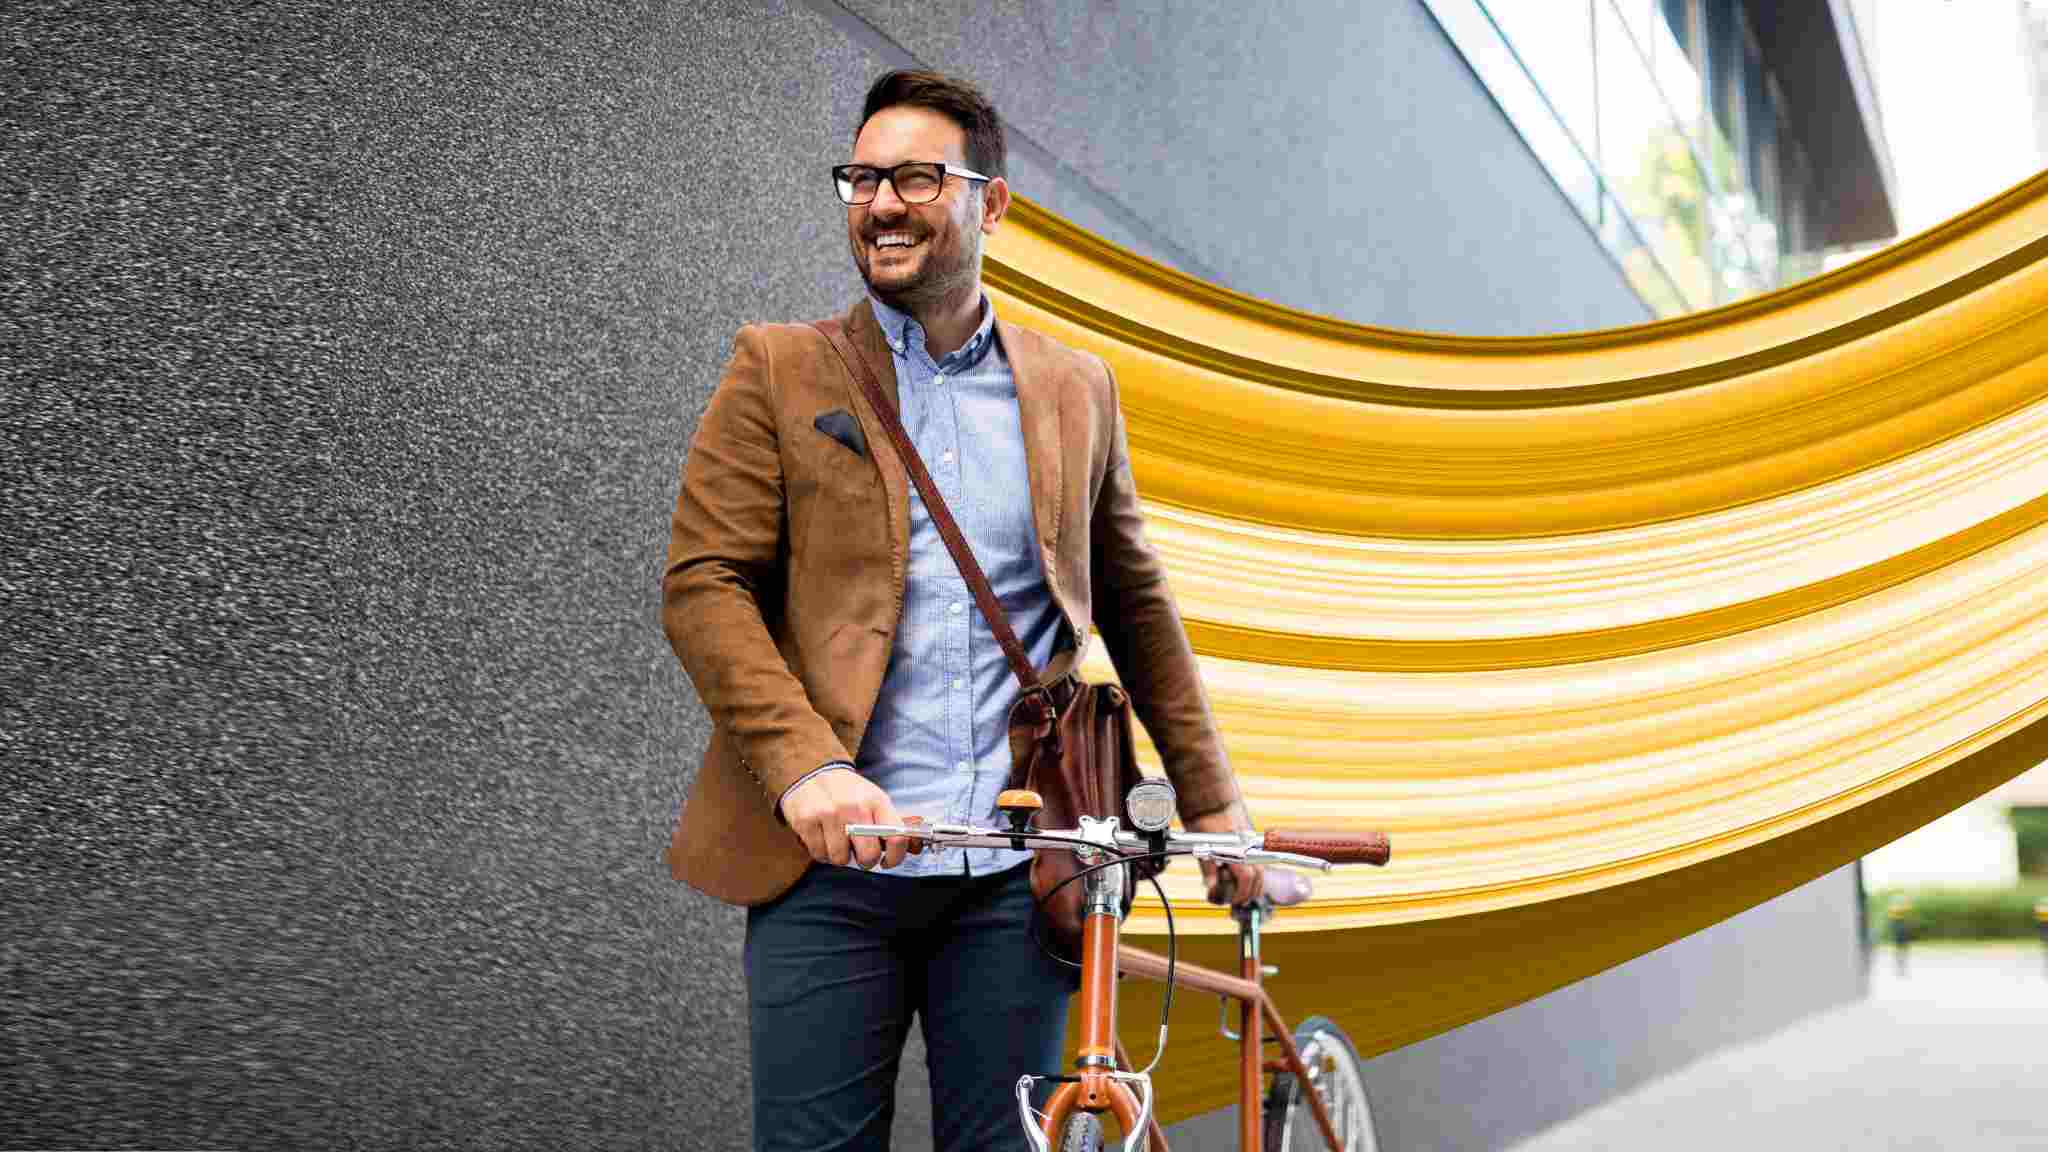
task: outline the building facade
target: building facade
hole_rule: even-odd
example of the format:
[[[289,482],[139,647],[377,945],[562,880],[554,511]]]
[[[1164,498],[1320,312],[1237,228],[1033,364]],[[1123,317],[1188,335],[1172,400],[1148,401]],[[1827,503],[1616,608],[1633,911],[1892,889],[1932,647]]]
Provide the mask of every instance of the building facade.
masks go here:
[[[709,738],[708,720],[660,634],[657,585],[680,462],[741,324],[833,314],[859,295],[826,167],[845,158],[865,88],[883,69],[920,64],[976,79],[1010,119],[1016,190],[1111,241],[1244,293],[1362,323],[1476,335],[1549,333],[1632,324],[1774,284],[1808,252],[1884,230],[1883,154],[1839,1],[1764,20],[1765,4],[1585,4],[1591,78],[1569,92],[1570,50],[1545,56],[1507,3],[1309,1],[1279,9],[1069,0],[928,5],[892,0],[652,0],[627,4],[281,5],[288,18],[213,28],[161,4],[29,5],[17,75],[52,132],[24,151],[63,270],[36,289],[56,334],[126,317],[89,371],[55,358],[33,373],[110,412],[51,485],[74,487],[113,542],[60,571],[103,621],[9,683],[38,728],[76,739],[14,798],[13,824],[40,846],[9,901],[32,930],[11,942],[7,1142],[27,1146],[744,1148],[750,1131],[740,913],[676,886],[660,862],[670,823]],[[1383,1148],[1499,1148],[1664,1070],[1862,992],[1855,877],[1846,869],[1614,970],[1368,1064]],[[903,1070],[898,1148],[922,1148],[928,1115],[914,1049]],[[1179,1126],[1177,1149],[1219,1148],[1215,1115]]]
[[[824,25],[880,68],[922,65],[974,77],[1010,119],[1015,189],[1113,241],[1193,274],[1283,304],[1376,325],[1477,334],[1533,334],[1628,324],[1727,302],[1817,271],[1822,251],[1891,234],[1889,171],[1852,16],[1844,6],[1791,16],[1727,0],[1595,0],[1584,5],[1472,0],[1292,6],[1286,19],[1246,20],[1238,13],[1048,5],[927,7],[821,1],[790,10],[790,27]],[[1367,1072],[1383,1147],[1497,1148],[1695,1057],[1861,993],[1862,955],[1856,880],[1848,868],[1716,927],[1550,996],[1372,1061]],[[898,1146],[924,1146],[923,1072],[914,1040],[899,1088]],[[1174,1126],[1175,1148],[1233,1148],[1229,1110]]]
[[[1589,227],[1623,267],[1633,288],[1663,317],[1726,303],[1818,272],[1821,251],[1891,238],[1895,232],[1890,167],[1862,36],[1852,6],[1749,4],[1728,0],[1593,0],[1535,4],[1524,0],[1430,0],[1425,4]]]

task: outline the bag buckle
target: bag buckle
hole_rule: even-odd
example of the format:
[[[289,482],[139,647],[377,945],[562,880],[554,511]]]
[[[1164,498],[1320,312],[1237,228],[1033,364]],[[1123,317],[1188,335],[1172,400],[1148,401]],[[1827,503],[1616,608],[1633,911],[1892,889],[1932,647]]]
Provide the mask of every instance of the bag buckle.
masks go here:
[[[1060,754],[1059,717],[1058,709],[1053,701],[1050,688],[1041,685],[1033,689],[1039,707],[1038,726],[1034,736],[1041,742],[1049,744],[1051,753],[1055,758]]]

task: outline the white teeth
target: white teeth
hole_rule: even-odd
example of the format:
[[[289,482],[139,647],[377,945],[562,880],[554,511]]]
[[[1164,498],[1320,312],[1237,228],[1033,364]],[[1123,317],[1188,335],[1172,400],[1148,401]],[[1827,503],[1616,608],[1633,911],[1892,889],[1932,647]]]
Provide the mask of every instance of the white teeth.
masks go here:
[[[875,242],[877,247],[911,246],[913,242],[908,234],[885,234],[878,237]]]

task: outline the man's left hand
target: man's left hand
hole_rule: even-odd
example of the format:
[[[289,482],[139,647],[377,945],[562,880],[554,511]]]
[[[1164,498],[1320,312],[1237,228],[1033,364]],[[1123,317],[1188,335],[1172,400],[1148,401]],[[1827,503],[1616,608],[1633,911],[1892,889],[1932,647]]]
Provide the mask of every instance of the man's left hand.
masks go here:
[[[1229,862],[1220,864],[1213,859],[1202,859],[1200,864],[1208,897],[1211,903],[1243,905],[1257,901],[1263,889],[1263,868],[1257,865]],[[1208,833],[1250,831],[1250,824],[1234,808],[1211,813],[1183,822],[1187,831]],[[1228,870],[1233,876],[1234,888],[1227,902],[1219,885],[1219,870]]]

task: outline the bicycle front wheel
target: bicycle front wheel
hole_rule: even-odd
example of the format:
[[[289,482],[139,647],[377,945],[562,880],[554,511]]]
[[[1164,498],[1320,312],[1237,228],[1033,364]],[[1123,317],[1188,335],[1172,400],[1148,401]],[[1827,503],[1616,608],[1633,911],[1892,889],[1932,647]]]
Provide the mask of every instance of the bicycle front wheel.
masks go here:
[[[1342,1152],[1378,1152],[1376,1136],[1356,1050],[1336,1023],[1317,1015],[1299,1025],[1293,1037],[1309,1079],[1306,1085],[1290,1072],[1276,1073],[1265,1099],[1263,1152],[1319,1152],[1328,1148],[1307,1097],[1311,1092],[1320,1098],[1338,1136]]]
[[[1063,1127],[1058,1145],[1053,1152],[1103,1152],[1104,1139],[1102,1126],[1098,1117],[1087,1113],[1074,1112]]]

